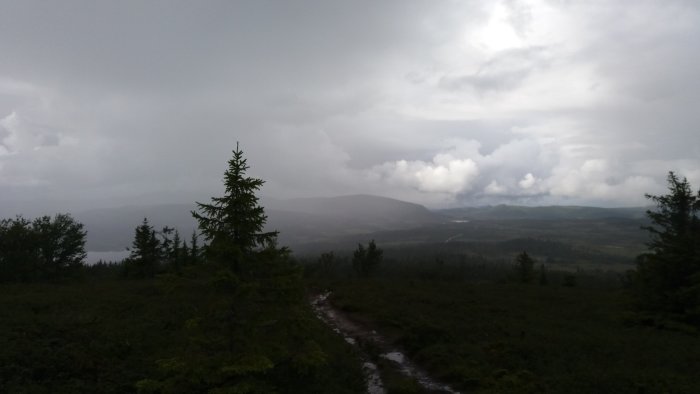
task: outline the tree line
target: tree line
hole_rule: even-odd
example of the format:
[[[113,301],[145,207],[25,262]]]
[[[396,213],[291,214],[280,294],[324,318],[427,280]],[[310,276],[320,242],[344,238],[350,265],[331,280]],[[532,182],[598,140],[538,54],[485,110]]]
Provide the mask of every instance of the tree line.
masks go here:
[[[186,240],[182,240],[178,230],[166,226],[159,231],[149,224],[148,219],[144,218],[142,224],[136,227],[134,237],[130,251],[130,255],[123,263],[123,276],[138,278],[146,278],[155,276],[159,271],[166,270],[179,273],[184,267],[200,265],[204,260],[203,250],[199,245],[198,235],[193,230],[189,246]]]
[[[255,194],[265,181],[245,175],[249,167],[241,149],[237,146],[224,177],[225,195],[221,197],[213,197],[211,203],[197,203],[198,210],[191,213],[199,222],[199,230],[204,239],[204,244],[200,245],[199,235],[193,231],[189,244],[181,238],[178,230],[168,227],[157,230],[145,219],[136,227],[129,257],[120,264],[126,277],[151,277],[164,270],[178,271],[187,266],[208,262],[225,266],[238,275],[250,274],[256,270],[256,264],[276,258],[287,258],[290,252],[288,248],[277,246],[277,231],[263,232],[267,217]],[[84,266],[86,257],[85,246],[87,233],[83,225],[67,214],[58,214],[53,217],[45,216],[31,221],[19,216],[13,219],[0,220],[0,281],[16,281],[23,282],[48,279],[64,276]]]
[[[20,216],[10,219],[0,219],[0,281],[23,282],[51,279],[68,276],[80,269],[86,256],[85,243],[86,232],[83,228],[83,224],[76,221],[68,214],[58,214],[54,216],[42,216],[31,221]]]

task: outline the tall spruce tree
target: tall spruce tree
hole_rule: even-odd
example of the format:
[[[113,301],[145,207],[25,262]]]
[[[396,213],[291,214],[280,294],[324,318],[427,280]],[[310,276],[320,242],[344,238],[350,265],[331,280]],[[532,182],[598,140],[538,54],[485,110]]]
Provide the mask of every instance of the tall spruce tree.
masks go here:
[[[190,251],[190,255],[189,264],[196,265],[200,263],[201,257],[201,251],[198,244],[198,236],[196,232],[197,231],[193,231],[191,236]]]
[[[228,168],[224,175],[225,194],[221,197],[212,197],[209,204],[197,202],[198,211],[192,211],[192,215],[197,219],[201,233],[208,242],[207,251],[208,258],[231,266],[235,273],[240,271],[242,262],[253,257],[263,249],[268,250],[275,247],[278,231],[267,232],[263,231],[267,218],[264,212],[264,208],[258,204],[256,193],[265,182],[261,179],[246,176],[246,171],[250,168],[237,142],[232,158],[228,162]]]
[[[128,270],[127,275],[137,277],[151,277],[155,275],[162,256],[162,249],[161,244],[157,237],[155,231],[145,217],[142,224],[136,227],[128,264],[127,265]]]
[[[645,195],[656,204],[656,209],[646,212],[652,224],[643,228],[650,232],[651,238],[648,243],[649,251],[638,257],[638,263],[635,277],[637,294],[641,303],[642,308],[680,317],[685,320],[700,324],[700,217],[700,192],[694,194],[688,181],[680,179],[671,171],[667,177],[669,194],[660,196]]]

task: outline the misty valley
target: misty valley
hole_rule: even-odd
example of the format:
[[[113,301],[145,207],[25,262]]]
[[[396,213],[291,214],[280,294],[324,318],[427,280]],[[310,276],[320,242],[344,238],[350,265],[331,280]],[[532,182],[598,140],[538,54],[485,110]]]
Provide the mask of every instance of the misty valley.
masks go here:
[[[265,229],[281,231],[278,238],[280,244],[289,246],[297,257],[306,258],[331,250],[348,255],[360,243],[373,239],[380,243],[389,257],[431,259],[440,256],[454,258],[477,257],[509,263],[515,252],[526,250],[542,258],[543,262],[573,268],[588,268],[606,271],[624,271],[634,266],[634,258],[643,251],[648,236],[641,226],[647,224],[645,208],[602,208],[567,206],[531,207],[504,205],[458,209],[430,210],[420,205],[383,197],[367,195],[352,195],[339,197],[284,200],[262,200],[268,220]],[[190,214],[195,204],[171,204],[167,205],[133,206],[79,212],[75,217],[88,228],[86,248],[97,256],[108,256],[102,260],[109,261],[110,253],[127,255],[126,247],[130,244],[134,225],[146,217],[156,228],[169,226],[189,236],[198,226]],[[92,258],[92,264],[100,258]]]

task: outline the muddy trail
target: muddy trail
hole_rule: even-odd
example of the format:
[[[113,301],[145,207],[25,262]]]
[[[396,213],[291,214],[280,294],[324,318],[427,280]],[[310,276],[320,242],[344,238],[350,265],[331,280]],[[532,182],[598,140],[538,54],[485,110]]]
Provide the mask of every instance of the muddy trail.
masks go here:
[[[404,376],[414,380],[428,393],[437,393],[460,394],[447,385],[435,380],[413,362],[401,351],[392,347],[390,343],[376,331],[366,327],[352,320],[344,313],[333,306],[329,299],[331,293],[327,292],[311,297],[311,305],[317,317],[345,339],[349,344],[357,348],[361,355],[368,394],[385,394],[386,392],[380,371],[369,350],[371,348],[375,354],[379,349],[379,357],[390,361],[389,365],[397,372]]]

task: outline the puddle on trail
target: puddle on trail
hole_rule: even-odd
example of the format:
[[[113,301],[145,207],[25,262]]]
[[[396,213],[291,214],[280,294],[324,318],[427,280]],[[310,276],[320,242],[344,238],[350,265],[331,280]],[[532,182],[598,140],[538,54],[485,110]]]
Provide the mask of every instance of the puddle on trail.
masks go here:
[[[361,352],[368,394],[384,394],[385,390],[376,364],[372,363],[368,354],[362,349],[361,344],[370,342],[385,352],[379,356],[390,361],[396,365],[396,369],[405,376],[415,379],[424,389],[434,393],[460,394],[448,386],[434,380],[424,371],[412,362],[401,352],[390,347],[387,341],[376,332],[362,327],[352,321],[340,311],[334,308],[327,299],[332,295],[329,291],[312,298],[311,304],[316,316],[330,327],[337,333],[343,336],[346,342],[356,347]]]
[[[405,360],[405,356],[400,352],[389,352],[391,353],[386,353],[381,355],[381,357],[385,358],[398,364],[403,364]]]
[[[330,327],[338,334],[343,336],[346,342],[356,347],[360,352],[363,363],[362,368],[365,378],[368,394],[385,394],[383,383],[376,364],[370,361],[369,355],[363,351],[357,342],[360,337],[354,336],[359,332],[359,328],[330,306],[328,299],[331,293],[327,292],[312,298],[311,305],[316,316],[322,321]]]
[[[448,386],[435,381],[422,370],[413,363],[402,353],[398,351],[393,351],[379,355],[379,356],[393,362],[397,365],[399,371],[404,375],[415,379],[423,388],[432,391],[430,392],[457,394],[459,393]]]
[[[367,382],[367,390],[368,394],[385,394],[385,392],[378,369],[377,365],[368,361],[363,362],[363,371],[365,374]]]

